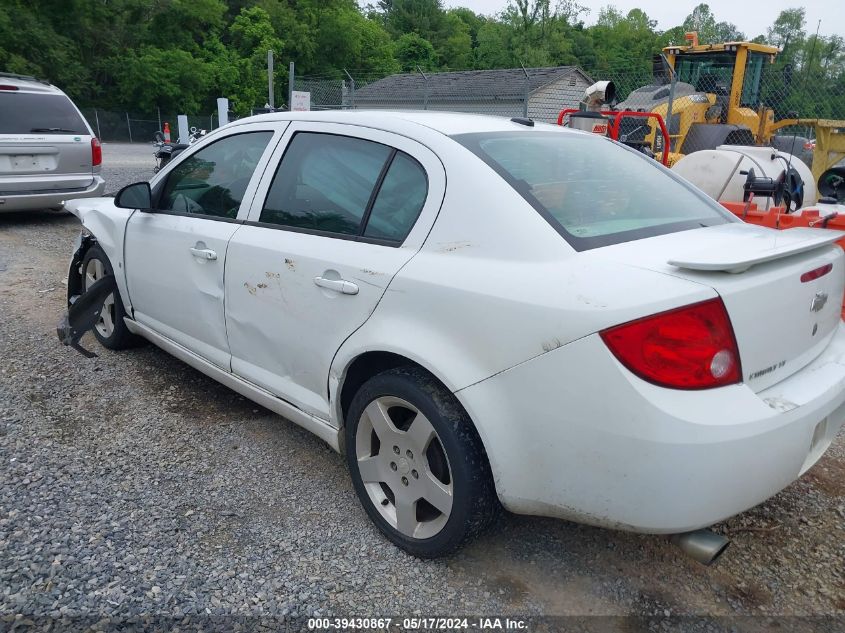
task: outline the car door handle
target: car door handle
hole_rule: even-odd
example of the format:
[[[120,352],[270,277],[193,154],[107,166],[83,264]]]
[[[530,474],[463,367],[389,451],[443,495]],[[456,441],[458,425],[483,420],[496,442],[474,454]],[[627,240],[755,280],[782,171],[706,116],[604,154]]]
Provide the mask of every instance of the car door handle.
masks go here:
[[[212,261],[217,259],[217,253],[211,249],[205,248],[201,248],[191,247],[189,250],[194,257],[201,259],[208,260]]]
[[[329,279],[319,276],[314,278],[314,283],[318,286],[339,292],[343,294],[354,295],[359,292],[359,287],[354,283],[340,279]]]

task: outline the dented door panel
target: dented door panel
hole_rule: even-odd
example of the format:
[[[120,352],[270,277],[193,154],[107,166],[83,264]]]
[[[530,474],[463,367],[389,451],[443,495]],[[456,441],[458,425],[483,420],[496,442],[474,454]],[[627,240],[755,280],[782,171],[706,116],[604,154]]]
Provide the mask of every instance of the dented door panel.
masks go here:
[[[392,276],[415,252],[408,248],[394,248],[255,226],[243,226],[233,238],[227,255],[226,284],[226,326],[232,353],[232,372],[282,397],[307,412],[325,419],[329,418],[326,388],[330,361],[345,338],[366,321],[380,300]],[[346,281],[358,287],[356,295],[315,284],[317,277]]]
[[[226,265],[226,327],[232,355],[232,372],[278,395],[310,414],[330,420],[328,385],[331,362],[344,340],[365,322],[376,308],[395,274],[419,251],[438,213],[445,193],[445,174],[441,161],[432,151],[406,137],[357,126],[323,123],[294,122],[287,131],[273,157],[256,194],[247,224],[238,231],[230,242]],[[386,145],[412,156],[425,170],[428,181],[427,196],[415,224],[401,245],[388,246],[322,234],[311,234],[258,223],[275,171],[291,137],[298,132],[318,132],[340,135],[350,135]]]

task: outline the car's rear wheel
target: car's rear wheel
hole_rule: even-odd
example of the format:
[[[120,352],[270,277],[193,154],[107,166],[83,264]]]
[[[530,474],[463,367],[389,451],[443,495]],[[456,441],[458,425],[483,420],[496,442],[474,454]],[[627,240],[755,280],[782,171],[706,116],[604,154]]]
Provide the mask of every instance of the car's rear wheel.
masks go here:
[[[346,455],[353,484],[360,500],[371,519],[390,540],[409,553],[422,557],[433,557],[447,554],[478,534],[494,520],[500,509],[483,445],[471,421],[453,395],[429,373],[415,367],[402,367],[378,374],[363,385],[353,399],[347,416],[346,435]]]
[[[140,339],[129,331],[123,319],[126,315],[119,293],[116,289],[104,302],[99,321],[94,327],[93,332],[98,341],[107,348],[116,350],[125,349],[137,345]],[[113,274],[113,270],[108,258],[99,246],[92,246],[86,253],[81,264],[82,276],[82,290],[86,290],[97,281],[106,275]]]

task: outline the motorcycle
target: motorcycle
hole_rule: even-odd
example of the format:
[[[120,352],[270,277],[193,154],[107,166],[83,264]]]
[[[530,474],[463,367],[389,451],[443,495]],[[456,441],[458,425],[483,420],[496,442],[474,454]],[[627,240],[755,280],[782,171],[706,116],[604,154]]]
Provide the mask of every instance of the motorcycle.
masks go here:
[[[166,141],[163,132],[159,131],[155,131],[153,144],[156,148],[154,155],[156,162],[154,169],[154,174],[162,169],[176,156],[207,134],[207,130],[198,128],[191,126],[188,139],[188,143],[174,143]]]

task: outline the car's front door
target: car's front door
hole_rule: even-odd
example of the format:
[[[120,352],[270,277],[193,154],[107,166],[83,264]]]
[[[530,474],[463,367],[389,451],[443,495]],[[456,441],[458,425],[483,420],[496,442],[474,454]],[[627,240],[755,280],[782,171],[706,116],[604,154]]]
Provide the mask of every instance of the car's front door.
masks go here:
[[[223,298],[223,276],[227,245],[245,217],[266,162],[281,131],[276,123],[236,126],[231,133],[205,143],[183,158],[153,184],[154,208],[153,212],[135,212],[127,224],[124,256],[127,274],[127,284],[135,320],[225,369],[230,370],[230,355],[225,328]]]
[[[288,128],[258,189],[248,220],[230,241],[226,265],[226,324],[232,355],[232,372],[274,393],[310,414],[330,420],[327,386],[330,363],[343,341],[371,315],[393,276],[420,248],[439,210],[445,190],[445,175],[441,163],[431,151],[406,137],[349,125],[296,122]]]

